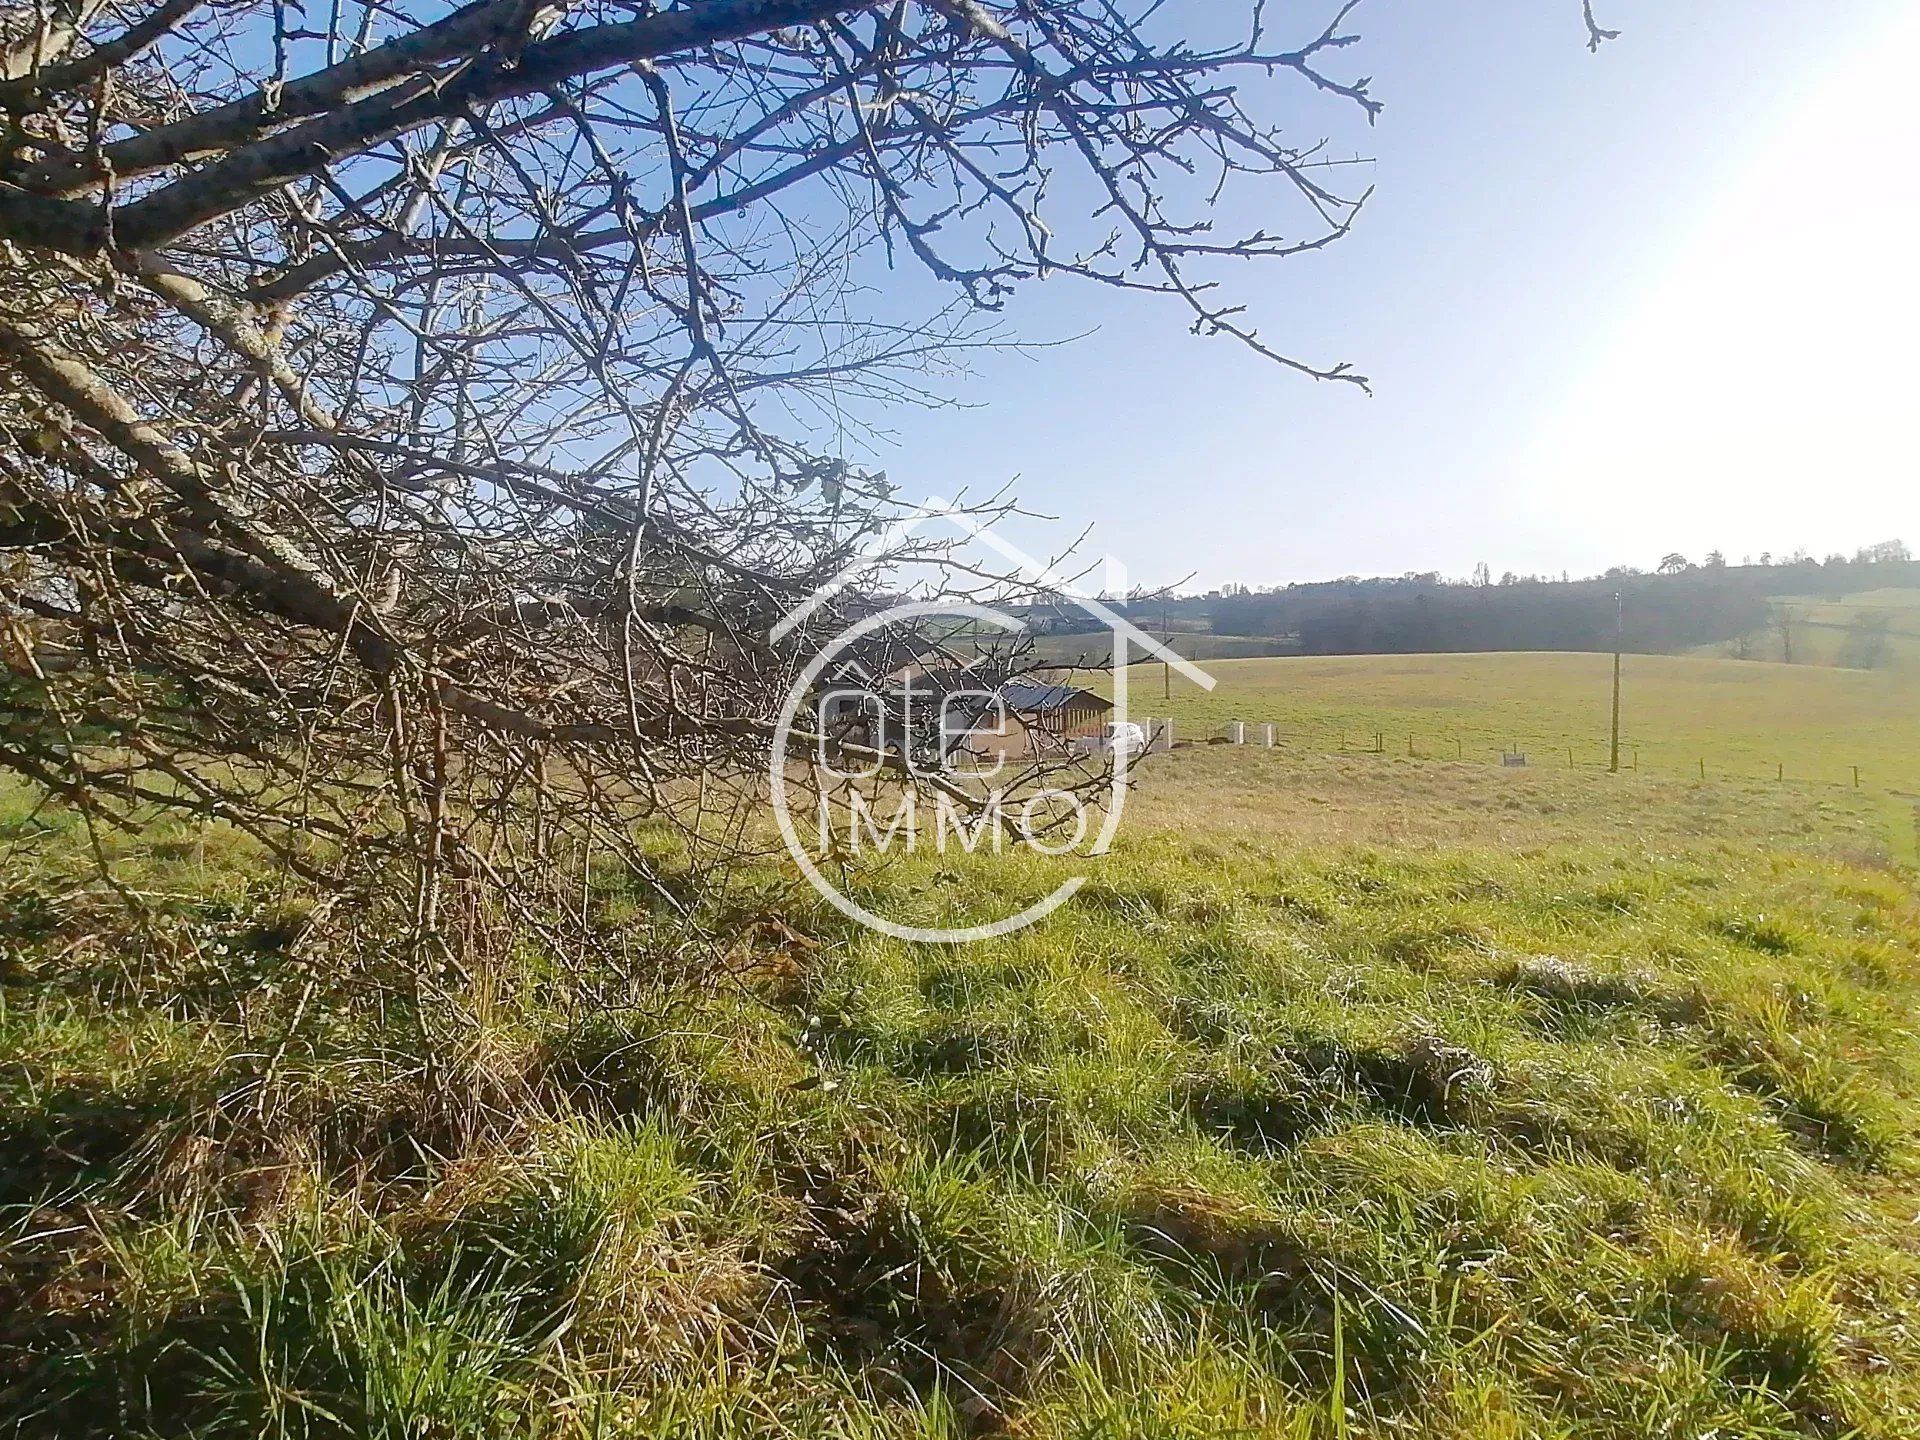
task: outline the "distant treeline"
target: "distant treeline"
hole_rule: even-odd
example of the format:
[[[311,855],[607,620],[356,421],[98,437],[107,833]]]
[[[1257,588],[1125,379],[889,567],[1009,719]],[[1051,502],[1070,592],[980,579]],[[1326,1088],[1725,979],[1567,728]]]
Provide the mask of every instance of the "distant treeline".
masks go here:
[[[1368,579],[1352,578],[1219,597],[1211,603],[1212,629],[1222,635],[1295,637],[1303,654],[1337,654],[1536,650],[1605,650],[1615,643],[1615,592],[1621,594],[1626,649],[1638,652],[1668,652],[1736,638],[1775,623],[1779,615],[1769,598],[1787,595],[1832,598],[1867,589],[1920,586],[1920,564],[1909,560],[1835,560],[1757,566],[1702,565],[1659,574],[1623,573],[1572,582],[1510,577],[1500,583],[1447,581],[1431,575]]]

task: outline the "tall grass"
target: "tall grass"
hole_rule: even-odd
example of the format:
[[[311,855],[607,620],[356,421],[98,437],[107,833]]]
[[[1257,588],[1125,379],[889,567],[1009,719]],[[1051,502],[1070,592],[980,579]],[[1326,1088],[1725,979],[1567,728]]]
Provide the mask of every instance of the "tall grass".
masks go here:
[[[1850,813],[1784,812],[1746,832],[1698,833],[1694,801],[1649,788],[1641,826],[1586,839],[1576,797],[1532,789],[1525,845],[1462,821],[1455,843],[1387,844],[1363,816],[1344,837],[1220,830],[1142,829],[1066,909],[1034,929],[966,950],[903,944],[845,927],[824,906],[787,902],[782,941],[736,978],[695,991],[598,980],[591,1004],[531,955],[434,1000],[358,996],[270,921],[288,901],[235,842],[128,844],[127,873],[174,897],[164,926],[126,927],[106,898],[69,889],[86,844],[66,816],[11,853],[0,1009],[0,1418],[28,1435],[495,1436],[1380,1436],[1913,1435],[1920,1425],[1920,1281],[1912,1142],[1920,1082],[1920,906],[1912,874],[1859,850]],[[896,915],[947,919],[1052,887],[1049,862],[976,858],[899,865],[870,883]],[[642,935],[670,922],[640,894],[602,886],[604,921]],[[1376,771],[1356,809],[1392,809]]]

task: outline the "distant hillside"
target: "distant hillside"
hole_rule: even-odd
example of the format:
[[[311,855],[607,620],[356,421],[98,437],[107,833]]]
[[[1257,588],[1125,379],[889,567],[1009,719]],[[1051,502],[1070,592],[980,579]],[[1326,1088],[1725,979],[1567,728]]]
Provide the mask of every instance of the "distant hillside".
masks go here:
[[[1625,649],[1645,653],[1700,653],[1868,668],[1906,663],[1920,655],[1920,563],[1902,559],[1837,559],[1779,565],[1674,567],[1669,573],[1618,572],[1573,582],[1509,576],[1499,582],[1456,582],[1431,575],[1339,580],[1217,597],[1209,608],[1214,635],[1282,639],[1306,655],[1611,650],[1616,638],[1616,594]],[[1141,607],[1142,621],[1151,621],[1152,607]]]
[[[1782,595],[1773,600],[1766,625],[1723,642],[1701,647],[1695,653],[1731,658],[1788,661],[1795,664],[1920,672],[1920,588],[1880,588],[1834,598],[1809,595]]]

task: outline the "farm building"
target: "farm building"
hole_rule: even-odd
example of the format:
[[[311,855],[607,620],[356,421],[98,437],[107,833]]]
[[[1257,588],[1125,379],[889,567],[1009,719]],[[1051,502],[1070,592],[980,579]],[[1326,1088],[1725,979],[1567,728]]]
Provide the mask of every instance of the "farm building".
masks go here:
[[[1000,680],[963,668],[930,671],[914,664],[900,669],[872,687],[849,682],[845,675],[819,695],[822,728],[839,730],[854,742],[906,749],[939,747],[984,758],[1011,759],[1061,750],[1077,737],[1097,733],[1113,709],[1111,701],[1079,686],[1044,682],[1028,677]],[[912,745],[901,745],[900,734],[914,736]]]
[[[1043,754],[1063,748],[1076,738],[1097,733],[1114,707],[1111,701],[1079,686],[1013,680],[1000,685],[994,695],[999,704],[982,704],[964,748],[977,756],[1006,759]]]

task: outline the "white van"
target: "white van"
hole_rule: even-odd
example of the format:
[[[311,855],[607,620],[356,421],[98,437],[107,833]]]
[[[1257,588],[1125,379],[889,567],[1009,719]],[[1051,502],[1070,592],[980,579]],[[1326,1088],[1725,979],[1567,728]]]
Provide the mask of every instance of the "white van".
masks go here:
[[[1131,722],[1107,722],[1094,734],[1078,737],[1075,748],[1078,753],[1092,755],[1109,755],[1122,759],[1146,752],[1150,743],[1148,733],[1142,725]]]

